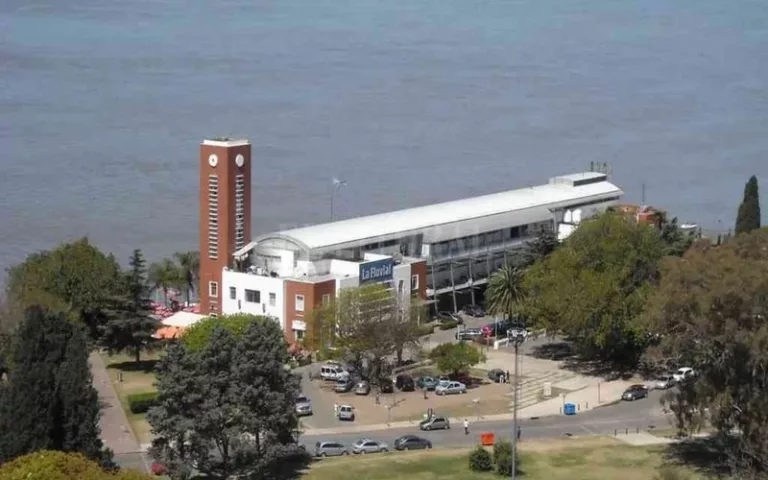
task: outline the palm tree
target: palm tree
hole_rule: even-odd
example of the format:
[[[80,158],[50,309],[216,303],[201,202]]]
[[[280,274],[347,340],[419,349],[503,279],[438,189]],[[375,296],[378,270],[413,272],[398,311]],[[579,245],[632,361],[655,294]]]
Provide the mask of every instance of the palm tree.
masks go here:
[[[168,299],[168,290],[178,283],[178,270],[175,264],[170,259],[166,258],[160,262],[151,264],[149,269],[148,278],[149,285],[153,291],[161,290],[163,293],[166,306]]]
[[[523,270],[515,266],[506,263],[504,266],[495,272],[489,277],[488,284],[486,291],[487,302],[489,309],[489,313],[496,315],[510,317],[514,314],[524,296],[522,281],[523,279]]]
[[[192,291],[196,290],[196,285],[199,278],[199,267],[200,265],[199,252],[195,251],[189,251],[185,252],[175,252],[174,257],[177,263],[177,267],[178,276],[177,280],[180,288],[184,293],[187,307],[190,303],[190,296]]]

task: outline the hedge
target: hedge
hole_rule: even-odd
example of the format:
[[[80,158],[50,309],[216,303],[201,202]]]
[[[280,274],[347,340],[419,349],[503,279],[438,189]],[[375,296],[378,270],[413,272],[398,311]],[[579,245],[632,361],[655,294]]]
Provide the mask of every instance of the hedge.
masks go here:
[[[157,401],[157,391],[147,392],[128,395],[127,399],[130,411],[135,414],[139,414],[147,412],[152,407],[156,405]]]
[[[447,321],[440,324],[439,326],[440,330],[449,330],[457,327],[457,322],[452,320],[451,321]]]
[[[417,331],[419,336],[431,335],[433,333],[434,329],[434,325],[425,324],[423,325],[419,325]]]

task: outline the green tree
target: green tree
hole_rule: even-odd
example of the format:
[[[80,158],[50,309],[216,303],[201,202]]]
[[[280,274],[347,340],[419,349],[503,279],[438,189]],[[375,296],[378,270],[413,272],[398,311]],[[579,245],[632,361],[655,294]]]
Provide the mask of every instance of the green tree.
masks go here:
[[[695,237],[691,234],[685,233],[679,228],[677,216],[673,218],[669,221],[665,213],[659,211],[659,231],[661,239],[665,247],[664,254],[672,256],[682,256],[689,247],[694,243]]]
[[[33,305],[41,305],[52,311],[67,313],[71,319],[87,326],[92,339],[98,339],[99,328],[106,319],[106,312],[109,308],[114,297],[120,293],[121,281],[120,267],[113,256],[104,254],[97,248],[89,243],[86,237],[74,242],[63,244],[51,251],[46,251],[29,255],[24,262],[9,269],[6,286],[7,300],[22,311]]]
[[[524,276],[523,288],[528,293],[522,310],[529,320],[551,332],[563,332],[571,338],[585,355],[615,362],[621,366],[634,365],[645,347],[646,337],[642,321],[638,318],[644,307],[647,294],[658,277],[658,266],[664,251],[664,246],[656,229],[634,223],[617,214],[607,213],[594,219],[586,221],[553,253],[527,270]]]
[[[761,214],[759,200],[758,182],[756,176],[752,175],[745,186],[743,199],[738,209],[735,231],[736,234],[745,233],[754,230],[759,229],[761,224]]]
[[[104,470],[99,464],[77,453],[67,453],[58,451],[42,450],[22,456],[0,466],[0,478],[6,480],[152,480],[151,476],[132,470],[126,470],[117,472]]]
[[[172,260],[166,258],[161,261],[150,265],[148,277],[152,291],[162,291],[165,303],[168,304],[168,291],[173,287],[180,284],[179,275],[179,271]]]
[[[130,351],[134,356],[136,363],[140,363],[141,351],[150,348],[154,342],[152,336],[159,325],[159,321],[152,317],[150,301],[146,275],[146,263],[140,249],[135,249],[129,260],[130,269],[124,276],[124,295],[114,299],[114,306],[100,330],[100,342],[110,353],[115,352]]]
[[[525,257],[525,266],[531,265],[541,259],[546,257],[556,250],[560,243],[558,240],[556,232],[549,230],[541,230],[533,240],[526,242]]]
[[[660,285],[648,299],[647,316],[650,330],[661,334],[661,344],[649,352],[649,357],[663,365],[690,366],[698,373],[694,381],[681,384],[679,391],[670,393],[666,399],[675,415],[680,431],[693,432],[702,424],[702,412],[707,412],[708,421],[717,429],[721,449],[729,455],[734,472],[740,478],[755,478],[751,474],[768,471],[768,403],[764,398],[768,387],[768,231],[757,230],[737,236],[721,246],[698,244],[681,258],[667,258],[662,265]]]
[[[197,283],[199,279],[199,269],[200,265],[199,252],[195,251],[188,251],[186,252],[176,252],[173,257],[177,263],[177,279],[178,285],[184,294],[186,305],[190,304],[191,293],[197,289]]]
[[[85,335],[62,314],[50,313],[39,307],[31,307],[26,312],[25,319],[14,338],[13,363],[7,383],[3,388],[0,410],[0,459],[9,460],[23,454],[45,449],[79,452],[94,460],[110,464],[111,452],[105,451],[99,437],[99,425],[100,408],[97,393],[93,387],[87,358],[88,354]]]
[[[187,350],[191,352],[196,352],[201,350],[209,342],[214,330],[221,328],[231,333],[238,338],[244,337],[251,324],[257,321],[266,320],[272,321],[277,325],[277,321],[271,317],[259,316],[239,313],[239,314],[224,315],[205,318],[191,326],[183,333],[181,340]]]
[[[523,271],[518,267],[507,264],[489,276],[486,292],[486,299],[489,313],[499,316],[510,318],[516,313],[524,296],[523,285]]]
[[[239,338],[225,328],[214,328],[208,340],[199,351],[190,352],[181,344],[173,347],[158,365],[158,405],[150,410],[147,416],[155,434],[150,453],[168,466],[172,479],[186,478],[191,467],[212,478],[290,478],[309,461],[305,452],[296,443],[295,436],[298,426],[294,403],[299,391],[297,378],[283,367],[288,362],[287,347],[281,329],[275,322],[261,318],[250,323],[244,336]]]
[[[461,342],[456,344],[450,343],[440,345],[432,350],[429,355],[430,359],[435,362],[440,371],[449,372],[453,375],[457,376],[468,371],[469,368],[484,361],[485,357],[479,349],[465,342]]]

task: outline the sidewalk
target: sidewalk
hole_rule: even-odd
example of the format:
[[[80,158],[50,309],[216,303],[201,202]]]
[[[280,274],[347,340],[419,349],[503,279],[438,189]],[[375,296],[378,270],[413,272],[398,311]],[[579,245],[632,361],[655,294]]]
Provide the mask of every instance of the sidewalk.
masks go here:
[[[110,448],[117,455],[141,451],[139,445],[132,431],[129,423],[102,359],[97,352],[92,352],[89,358],[93,380],[93,384],[98,393],[101,406],[101,416],[100,421],[101,437],[106,446]]]

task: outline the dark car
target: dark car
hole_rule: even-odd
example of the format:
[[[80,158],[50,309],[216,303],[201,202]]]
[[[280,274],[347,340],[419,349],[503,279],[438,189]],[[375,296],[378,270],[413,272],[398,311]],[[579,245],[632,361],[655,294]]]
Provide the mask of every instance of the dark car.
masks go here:
[[[415,383],[413,379],[410,375],[405,374],[401,374],[396,376],[396,386],[399,390],[404,391],[415,391]]]
[[[379,380],[379,388],[381,393],[393,393],[394,391],[394,386],[392,381],[388,378],[384,378]]]
[[[465,314],[472,317],[481,317],[485,316],[485,311],[478,305],[471,304],[467,305],[462,309]]]
[[[426,439],[413,435],[406,435],[396,439],[394,444],[396,450],[403,450],[428,449],[432,449],[432,442]]]
[[[441,311],[437,313],[437,320],[441,323],[451,322],[452,321],[458,324],[463,324],[463,320],[461,316],[452,312],[448,311]]]
[[[487,324],[482,327],[482,332],[485,337],[505,337],[509,329],[513,327],[514,322],[509,319],[503,319],[495,322]]]
[[[467,328],[456,332],[455,337],[458,340],[472,340],[482,335],[482,330],[479,328]]]
[[[497,368],[498,369],[493,369],[488,372],[488,378],[494,382],[499,383],[502,375],[505,375],[505,371]]]
[[[626,389],[622,396],[623,400],[633,401],[638,399],[643,398],[648,396],[648,388],[644,385],[637,384],[639,385],[633,385]]]
[[[418,388],[425,389],[429,391],[433,391],[436,387],[439,381],[433,377],[424,376],[418,378],[417,382]]]

